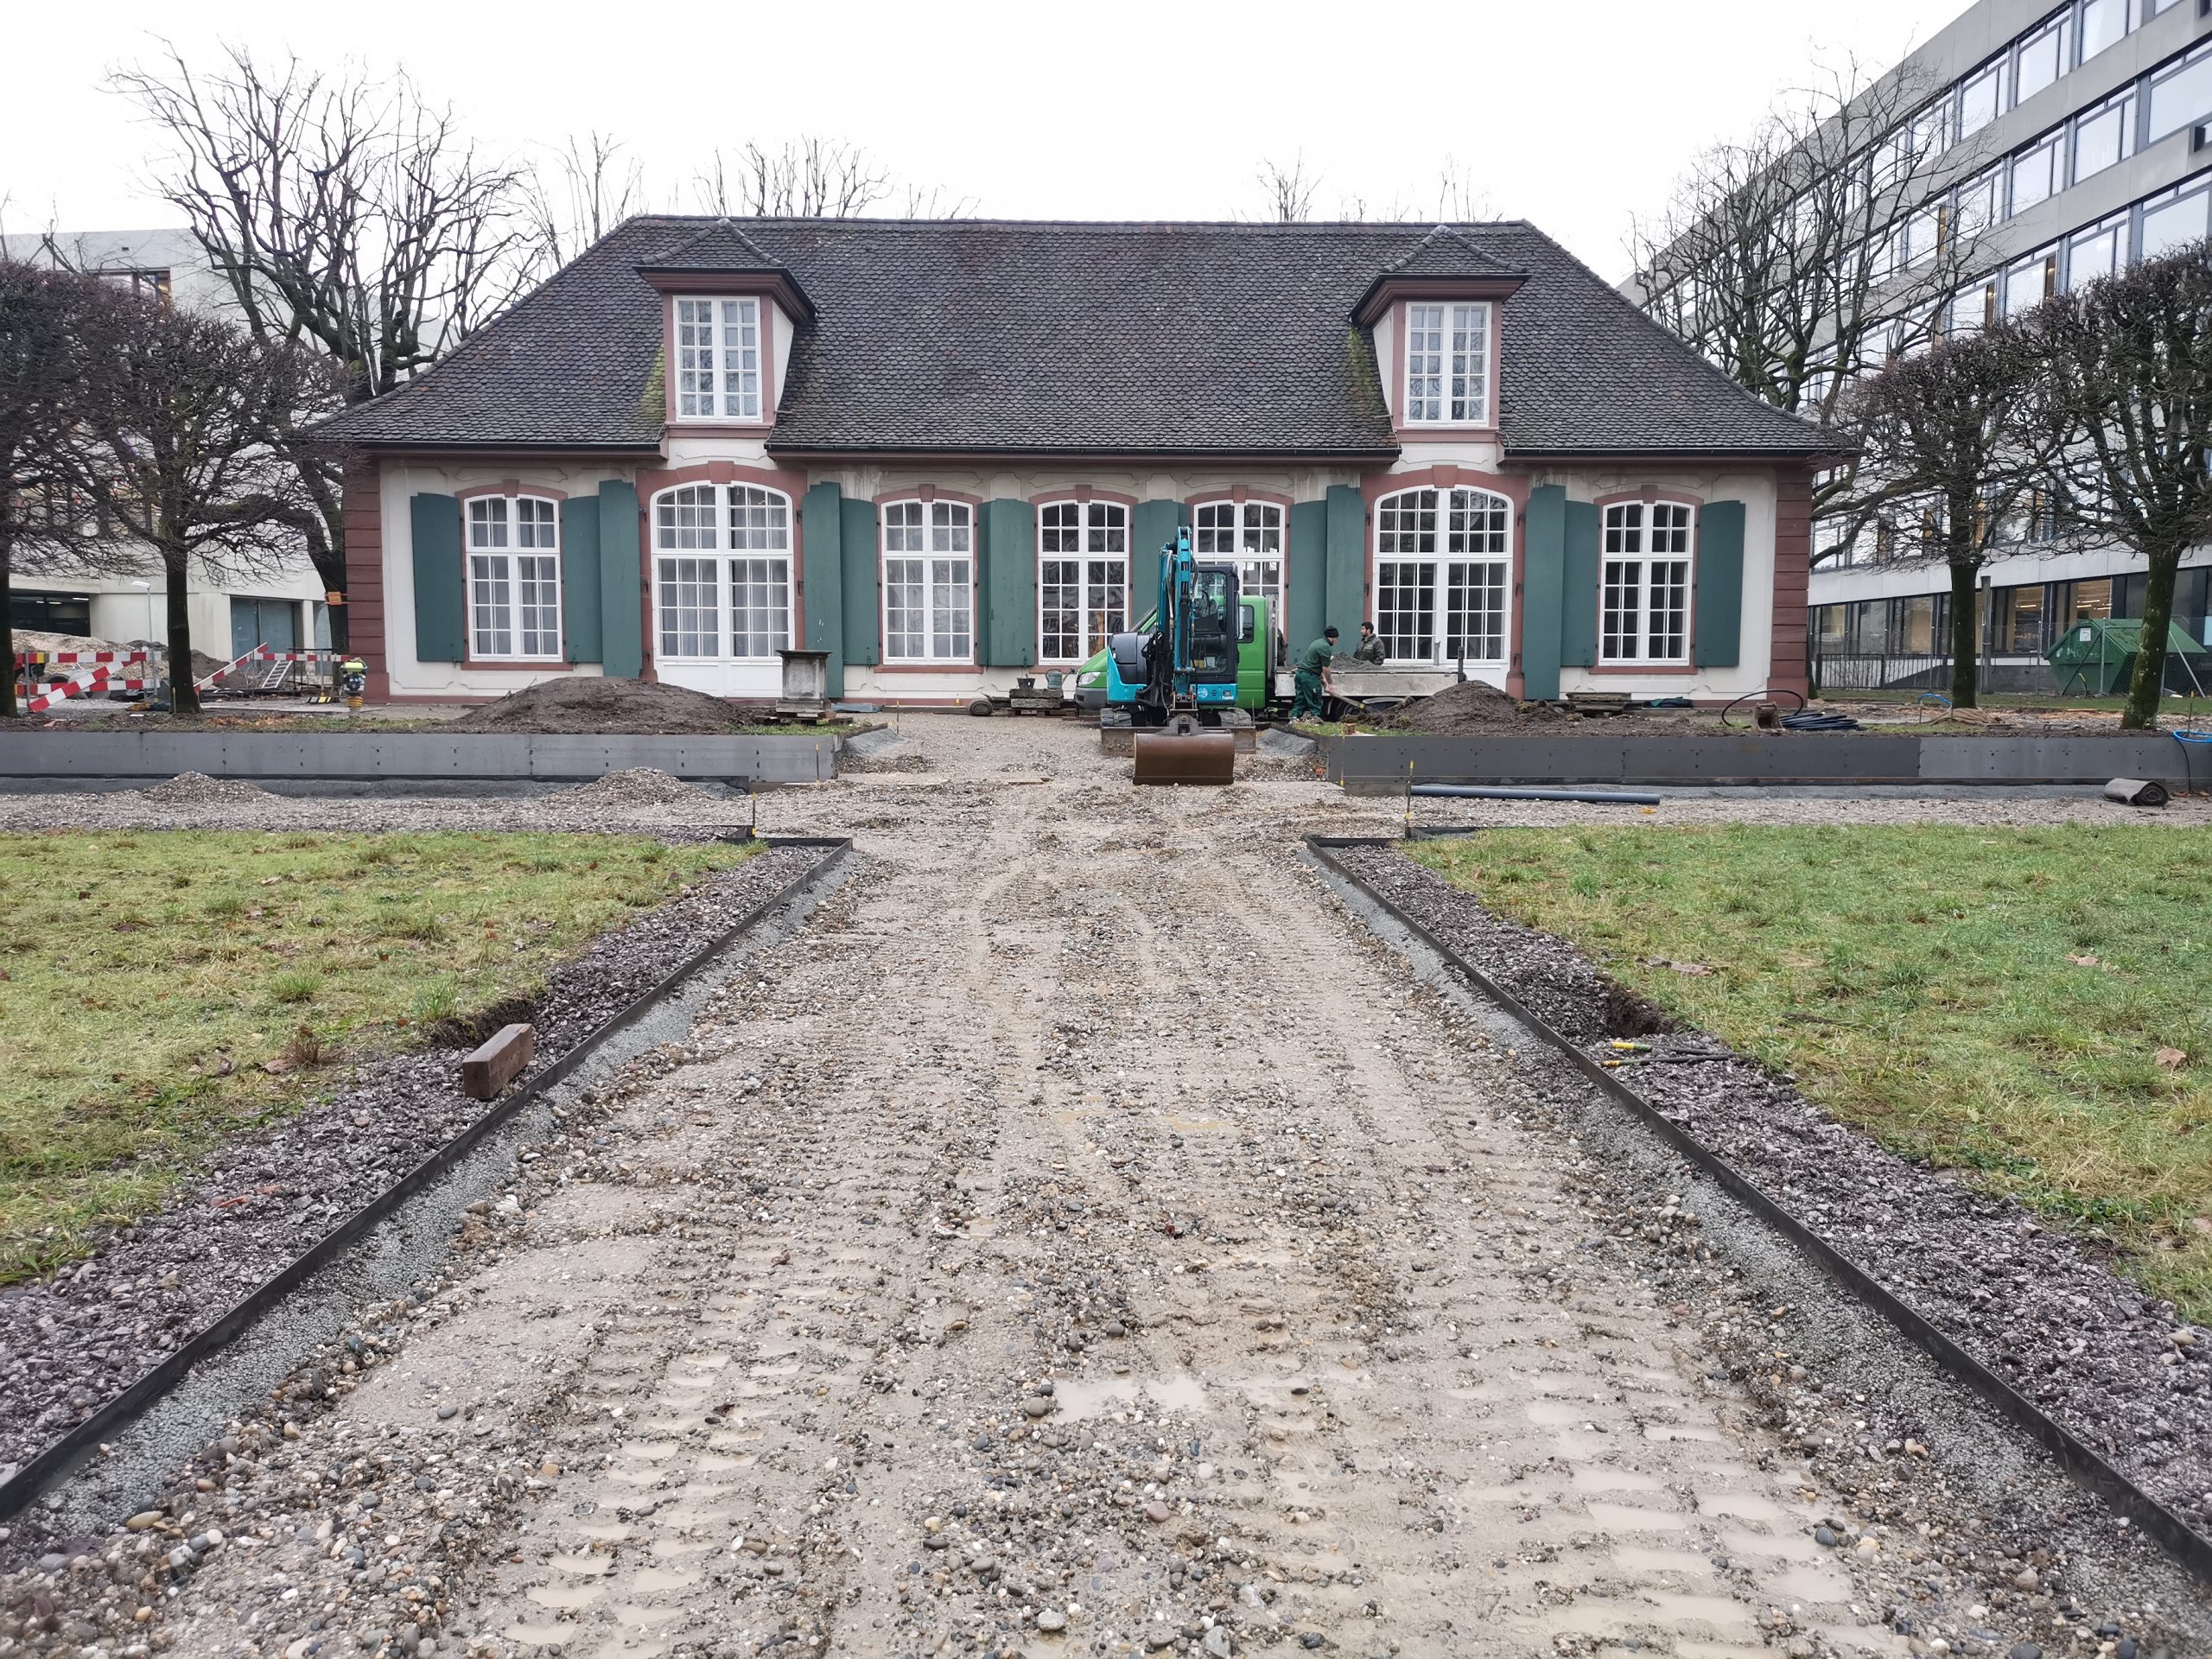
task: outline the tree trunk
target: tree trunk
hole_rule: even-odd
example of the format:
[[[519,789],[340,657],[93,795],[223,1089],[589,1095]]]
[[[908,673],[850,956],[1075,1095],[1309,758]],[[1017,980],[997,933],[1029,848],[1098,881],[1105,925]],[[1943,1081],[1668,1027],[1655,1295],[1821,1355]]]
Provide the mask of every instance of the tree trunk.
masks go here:
[[[1976,603],[1980,560],[1952,561],[1949,615],[1950,645],[1953,659],[1949,696],[1955,708],[1978,707],[1978,682],[1979,645]]]
[[[2141,640],[2121,723],[2123,729],[2155,730],[2163,688],[2174,591],[2182,549],[2148,550],[2148,569],[2143,612]]]
[[[165,553],[162,559],[166,577],[166,606],[168,670],[173,715],[179,717],[197,717],[200,712],[200,700],[194,686],[185,557],[174,557]]]
[[[12,571],[12,535],[10,524],[0,521],[0,718],[14,718],[21,713],[16,697],[16,677],[14,662],[15,647],[10,598]],[[5,504],[0,502],[0,515],[5,515]]]

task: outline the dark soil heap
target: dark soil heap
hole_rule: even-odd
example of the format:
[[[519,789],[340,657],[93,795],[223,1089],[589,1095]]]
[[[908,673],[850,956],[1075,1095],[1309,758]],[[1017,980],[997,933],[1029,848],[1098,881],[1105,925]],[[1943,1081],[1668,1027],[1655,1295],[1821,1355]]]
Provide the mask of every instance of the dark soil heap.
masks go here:
[[[448,729],[464,732],[525,733],[567,734],[711,734],[728,732],[740,723],[737,709],[730,702],[705,693],[671,684],[595,677],[556,678],[510,695],[448,722]]]
[[[1573,717],[1553,704],[1522,705],[1505,692],[1480,681],[1469,680],[1446,688],[1404,709],[1393,723],[1406,731],[1446,735],[1521,733],[1534,725],[1555,723]]]

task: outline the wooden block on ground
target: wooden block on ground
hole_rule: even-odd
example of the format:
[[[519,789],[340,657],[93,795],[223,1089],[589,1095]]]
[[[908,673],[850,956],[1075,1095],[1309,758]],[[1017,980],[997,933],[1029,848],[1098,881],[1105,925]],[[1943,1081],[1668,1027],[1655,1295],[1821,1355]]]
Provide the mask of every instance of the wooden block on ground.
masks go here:
[[[478,1099],[493,1099],[528,1065],[534,1054],[535,1028],[529,1023],[509,1024],[464,1058],[461,1070],[462,1089],[467,1095]]]

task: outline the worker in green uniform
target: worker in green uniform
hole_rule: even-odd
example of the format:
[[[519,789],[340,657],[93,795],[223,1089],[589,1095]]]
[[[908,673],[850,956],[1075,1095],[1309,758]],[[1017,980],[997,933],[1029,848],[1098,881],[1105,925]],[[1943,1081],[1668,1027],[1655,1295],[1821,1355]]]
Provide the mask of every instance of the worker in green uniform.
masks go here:
[[[1385,663],[1384,646],[1371,621],[1362,620],[1360,639],[1351,653],[1354,658],[1360,663],[1379,666]]]
[[[1336,653],[1338,630],[1334,626],[1325,626],[1322,637],[1311,644],[1300,658],[1294,674],[1294,694],[1291,719],[1321,718],[1324,714],[1323,699],[1329,665]]]

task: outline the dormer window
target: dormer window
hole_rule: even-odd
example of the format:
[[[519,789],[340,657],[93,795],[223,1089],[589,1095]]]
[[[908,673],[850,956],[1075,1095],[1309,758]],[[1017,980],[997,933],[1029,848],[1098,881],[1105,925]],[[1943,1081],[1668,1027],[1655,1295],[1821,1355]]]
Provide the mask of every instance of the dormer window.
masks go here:
[[[1491,424],[1491,305],[1487,301],[1451,303],[1409,303],[1407,308],[1404,416],[1405,423],[1480,427]]]
[[[725,298],[679,298],[675,299],[676,411],[680,418],[759,422],[761,413],[762,359],[760,299],[749,296]]]

